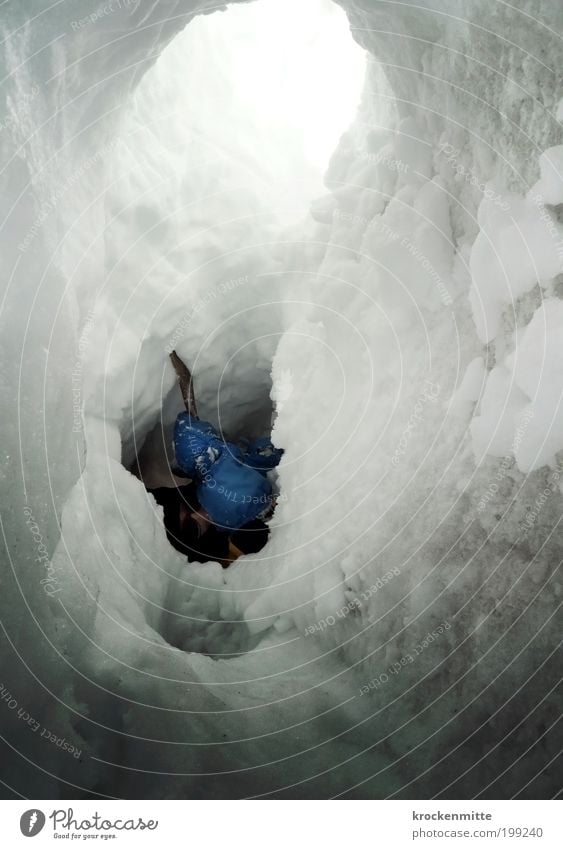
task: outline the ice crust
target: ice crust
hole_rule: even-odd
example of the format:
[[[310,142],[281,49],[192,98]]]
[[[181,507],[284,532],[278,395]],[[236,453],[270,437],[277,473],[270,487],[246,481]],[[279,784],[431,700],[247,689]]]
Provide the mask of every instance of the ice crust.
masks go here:
[[[240,165],[210,153],[188,121],[158,136],[145,122],[166,100],[156,81],[143,92],[142,76],[195,12],[191,0],[121,4],[117,12],[73,28],[100,8],[94,0],[71,1],[52,11],[39,1],[7,9],[9,70],[19,68],[7,85],[2,137],[6,300],[2,312],[5,475],[11,502],[1,516],[9,554],[4,573],[6,614],[5,685],[43,724],[81,747],[80,762],[35,737],[7,710],[7,737],[36,767],[24,768],[12,749],[4,749],[18,792],[46,799],[83,792],[120,797],[371,796],[491,795],[549,792],[553,778],[538,727],[549,728],[557,710],[551,698],[553,619],[561,592],[556,573],[561,545],[558,459],[563,448],[561,254],[561,78],[557,76],[563,15],[557,4],[522,1],[518,10],[479,3],[344,3],[355,39],[373,55],[359,117],[338,144],[310,218],[249,146],[253,128],[241,128],[236,143],[248,173],[242,184]],[[268,547],[224,572],[218,564],[188,565],[165,541],[159,508],[126,467],[147,438],[148,465],[158,466],[163,436],[180,408],[165,350],[172,344],[193,365],[201,408],[233,437],[273,425],[273,439],[286,450],[279,472],[280,498]],[[29,509],[50,557],[40,561]],[[408,659],[431,633],[437,633],[413,662]],[[191,146],[180,148],[187,126]]]

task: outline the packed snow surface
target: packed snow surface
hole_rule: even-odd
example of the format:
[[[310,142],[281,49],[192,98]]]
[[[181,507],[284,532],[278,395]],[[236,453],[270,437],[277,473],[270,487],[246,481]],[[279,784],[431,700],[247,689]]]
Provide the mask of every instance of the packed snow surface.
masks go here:
[[[4,436],[3,468],[9,500],[1,520],[7,547],[3,717],[13,793],[44,798],[96,795],[122,798],[536,796],[554,794],[553,747],[556,621],[560,598],[563,341],[563,162],[560,51],[563,11],[547,0],[523,0],[519,7],[445,0],[414,5],[382,2],[243,3],[197,18],[192,0],[119,1],[108,11],[91,0],[70,0],[56,7],[37,0],[4,11],[8,63],[2,126],[5,289],[2,310],[2,404],[10,413]],[[174,348],[192,366],[200,411],[232,439],[268,432],[285,452],[278,471],[279,499],[267,547],[224,570],[217,563],[189,564],[166,542],[161,510],[134,471],[137,455],[146,485],[166,480],[170,431],[182,403],[167,354]],[[288,64],[299,46],[335,54],[329,68],[306,68],[287,78],[287,118],[281,121],[283,68],[268,86],[259,72],[278,35]],[[369,54],[361,104],[337,120],[320,107],[342,102],[343,55],[348,85],[365,69],[362,46]],[[262,32],[255,62],[235,59],[253,32]],[[78,757],[29,728],[32,719],[80,753]]]

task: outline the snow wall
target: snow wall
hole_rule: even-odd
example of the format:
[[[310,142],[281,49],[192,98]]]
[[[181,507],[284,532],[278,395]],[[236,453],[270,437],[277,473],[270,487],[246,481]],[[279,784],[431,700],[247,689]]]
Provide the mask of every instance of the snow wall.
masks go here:
[[[56,5],[30,0],[1,7],[6,71],[2,96],[3,298],[2,302],[3,528],[2,754],[7,795],[34,797],[315,797],[546,796],[555,791],[555,619],[559,606],[562,427],[561,184],[561,9],[549,0],[526,0],[519,8],[482,2],[343,2],[355,38],[373,57],[358,118],[338,146],[309,219],[287,236],[254,176],[237,193],[220,195],[231,172],[225,165],[216,188],[178,161],[155,161],[152,183],[145,163],[128,169],[121,131],[142,78],[175,35],[213,3],[70,0]],[[193,362],[204,411],[232,433],[265,426],[275,405],[274,439],[287,450],[278,476],[282,492],[268,548],[225,572],[217,565],[186,565],[164,540],[158,508],[126,466],[153,427],[172,422],[178,403],[165,351],[173,345]]]

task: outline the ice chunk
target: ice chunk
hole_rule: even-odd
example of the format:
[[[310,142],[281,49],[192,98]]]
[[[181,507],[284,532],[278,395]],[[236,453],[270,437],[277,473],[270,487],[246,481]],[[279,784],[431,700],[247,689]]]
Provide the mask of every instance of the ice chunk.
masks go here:
[[[478,462],[487,454],[498,457],[509,456],[512,452],[516,418],[527,404],[528,399],[524,393],[516,384],[513,376],[506,367],[496,367],[491,372],[487,381],[481,404],[480,415],[475,417],[470,426],[474,452]]]
[[[563,302],[556,298],[549,298],[536,310],[532,319],[522,333],[518,335],[519,343],[514,353],[506,358],[505,365],[493,369],[488,379],[482,401],[480,414],[472,421],[471,430],[475,455],[479,458],[486,454],[497,456],[514,455],[519,470],[526,473],[547,465],[555,465],[555,454],[563,448],[563,405],[562,401],[563,363],[560,353],[563,347]],[[468,380],[468,395],[473,385],[466,374],[458,393],[465,389]],[[481,366],[474,365],[475,371]]]
[[[543,152],[539,159],[541,177],[532,188],[530,194],[532,198],[538,195],[543,199],[543,202],[552,205],[557,205],[563,203],[563,144],[549,148]]]
[[[484,361],[482,357],[476,357],[468,365],[462,380],[458,388],[452,398],[452,407],[457,411],[464,412],[479,399],[484,386],[486,373]]]
[[[412,181],[419,179],[428,179],[432,172],[432,147],[422,136],[421,129],[415,120],[409,117],[401,121],[397,129],[394,145],[396,160],[407,180]]]
[[[539,193],[530,198],[505,194],[483,199],[479,209],[479,221],[481,228],[472,249],[470,263],[472,282],[470,302],[479,338],[484,342],[490,342],[498,332],[502,313],[506,306],[514,302],[538,283],[552,279],[562,270],[563,230],[554,217],[545,207]]]
[[[523,335],[517,354],[513,358],[515,365],[514,371],[516,384],[529,398],[531,402],[526,408],[528,421],[515,452],[519,468],[526,472],[554,462],[556,452],[563,449],[563,409],[562,400],[563,378],[563,361],[561,355],[563,347],[563,302],[555,298],[547,299],[535,312]]]

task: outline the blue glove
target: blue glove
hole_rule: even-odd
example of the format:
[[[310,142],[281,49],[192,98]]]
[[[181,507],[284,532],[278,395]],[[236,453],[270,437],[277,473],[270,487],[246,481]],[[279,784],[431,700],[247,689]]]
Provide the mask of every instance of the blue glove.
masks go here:
[[[193,478],[203,477],[224,448],[224,444],[214,427],[208,422],[196,418],[186,411],[179,414],[176,420],[174,430],[174,439],[175,461],[177,465],[184,473]]]
[[[197,418],[186,411],[179,414],[176,420],[174,431],[174,444],[176,464],[185,474],[199,482],[197,492],[199,503],[218,527],[227,530],[238,529],[269,509],[273,501],[272,488],[265,474],[279,463],[284,450],[275,448],[267,437],[247,443],[244,451],[237,445],[222,440],[213,425]]]
[[[227,451],[224,451],[214,463],[206,477],[198,487],[197,494],[200,505],[208,514],[212,521],[219,529],[232,530],[240,528],[268,509],[273,499],[272,488],[265,475],[243,463]]]

